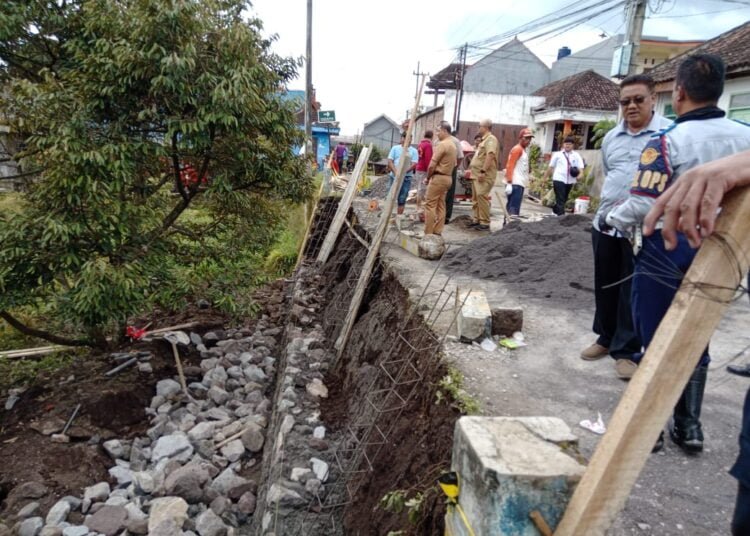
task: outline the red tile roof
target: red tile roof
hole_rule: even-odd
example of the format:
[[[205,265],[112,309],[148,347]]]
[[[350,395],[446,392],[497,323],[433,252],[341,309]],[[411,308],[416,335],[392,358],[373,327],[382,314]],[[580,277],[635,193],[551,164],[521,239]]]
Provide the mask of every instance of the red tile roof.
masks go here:
[[[686,56],[698,53],[709,53],[719,55],[726,63],[728,76],[750,73],[750,21],[716,37],[702,44],[655,67],[647,73],[652,76],[657,83],[668,82],[675,78],[678,66]]]
[[[594,110],[617,111],[619,103],[619,86],[590,69],[544,86],[533,93],[534,96],[544,96],[547,102],[538,109],[568,108],[573,109]]]

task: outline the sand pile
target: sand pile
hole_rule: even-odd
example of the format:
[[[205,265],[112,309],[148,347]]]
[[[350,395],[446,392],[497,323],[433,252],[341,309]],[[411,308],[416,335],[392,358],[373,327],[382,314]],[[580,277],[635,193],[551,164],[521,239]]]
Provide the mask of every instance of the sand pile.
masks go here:
[[[534,223],[513,222],[501,230],[477,239],[465,246],[448,252],[444,260],[444,266],[453,273],[469,274],[477,278],[499,280],[509,284],[509,289],[520,296],[553,300],[557,302],[568,302],[575,299],[580,305],[590,306],[593,302],[594,272],[590,230],[592,221],[586,216],[568,215],[560,218],[550,217]]]

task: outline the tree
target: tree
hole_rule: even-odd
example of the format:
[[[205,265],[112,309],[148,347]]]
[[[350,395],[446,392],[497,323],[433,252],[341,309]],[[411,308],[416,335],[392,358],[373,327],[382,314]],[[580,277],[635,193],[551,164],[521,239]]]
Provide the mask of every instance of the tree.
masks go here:
[[[614,120],[610,120],[604,119],[597,122],[594,126],[594,136],[591,138],[594,142],[596,149],[600,149],[605,137],[607,133],[615,127],[618,122]]]
[[[3,120],[24,140],[22,152],[14,156],[28,177],[27,209],[12,218],[0,215],[0,316],[19,330],[63,344],[106,346],[106,336],[120,333],[127,318],[150,304],[153,298],[181,282],[177,278],[179,263],[199,263],[216,255],[218,247],[239,239],[241,248],[268,245],[282,213],[278,201],[299,202],[311,194],[311,180],[304,163],[291,149],[302,144],[302,133],[295,124],[293,103],[286,103],[280,93],[296,74],[297,62],[270,52],[271,41],[260,37],[261,21],[246,17],[244,2],[235,0],[42,0],[4,3],[0,6],[0,80],[6,89],[0,94],[0,107],[7,116]],[[63,337],[30,329],[15,318],[13,309],[42,305],[73,335]],[[217,253],[232,256],[232,248],[220,247]]]

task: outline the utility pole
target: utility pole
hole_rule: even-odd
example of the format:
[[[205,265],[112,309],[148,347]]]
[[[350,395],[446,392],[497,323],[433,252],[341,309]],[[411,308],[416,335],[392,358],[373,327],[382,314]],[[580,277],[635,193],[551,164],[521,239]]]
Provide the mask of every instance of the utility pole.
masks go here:
[[[638,64],[638,56],[645,18],[647,4],[647,0],[630,0],[628,4],[627,18],[627,22],[624,45],[631,45],[631,52],[627,75],[635,74]]]
[[[454,132],[458,132],[458,124],[460,120],[461,108],[464,90],[464,82],[466,67],[468,44],[466,43],[461,50],[460,57],[461,67],[460,65],[459,76],[457,82],[457,89],[456,104],[454,110],[454,117],[453,126]]]
[[[312,153],[312,114],[313,110],[312,101],[313,97],[312,74],[312,0],[307,0],[307,23],[306,46],[306,79],[305,102],[305,140],[306,154],[309,155]]]
[[[419,90],[420,82],[420,77],[424,75],[427,75],[427,73],[420,72],[420,62],[418,61],[416,72],[413,71],[413,74],[416,78],[415,99]]]

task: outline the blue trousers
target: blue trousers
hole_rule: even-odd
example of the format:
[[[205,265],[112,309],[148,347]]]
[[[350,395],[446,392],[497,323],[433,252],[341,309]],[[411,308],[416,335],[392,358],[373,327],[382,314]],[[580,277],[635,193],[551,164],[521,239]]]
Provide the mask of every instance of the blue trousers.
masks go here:
[[[519,215],[524,193],[525,188],[521,186],[517,185],[512,185],[512,191],[511,195],[507,199],[507,205],[506,207],[509,215]]]
[[[636,255],[631,299],[634,325],[637,335],[644,347],[648,347],[660,323],[670,306],[683,279],[683,275],[689,268],[698,250],[691,248],[683,234],[678,234],[678,247],[672,251],[666,251],[661,233],[658,232],[649,237],[644,237],[642,250]],[[701,357],[700,366],[707,366],[710,361],[707,346]],[[632,356],[636,364],[643,357],[641,353]]]
[[[405,206],[410,188],[411,184],[412,175],[407,174],[404,178],[401,188],[399,191],[397,201],[398,206],[401,207]],[[389,193],[392,186],[395,181],[395,176],[389,172],[388,185],[388,191]]]

